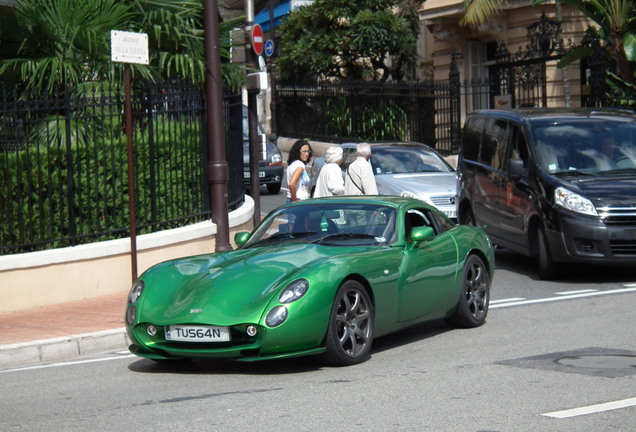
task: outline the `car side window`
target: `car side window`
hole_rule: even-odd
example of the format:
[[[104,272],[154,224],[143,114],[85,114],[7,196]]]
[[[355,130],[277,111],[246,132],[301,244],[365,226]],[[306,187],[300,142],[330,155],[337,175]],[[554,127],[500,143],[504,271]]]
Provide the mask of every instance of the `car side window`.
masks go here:
[[[529,152],[526,140],[520,128],[516,125],[510,124],[510,132],[511,137],[509,159],[519,159],[523,161],[524,168],[527,168],[528,164],[528,156]]]
[[[480,158],[480,162],[490,166],[498,170],[504,170],[506,165],[507,148],[509,137],[509,130],[507,121],[496,119],[489,119],[486,124],[486,128],[482,143]]]
[[[461,151],[462,151],[462,159],[477,161],[479,156],[479,150],[485,119],[482,117],[472,117],[467,120],[464,130],[463,143]]]
[[[428,211],[423,209],[408,209],[405,215],[405,237],[408,242],[410,242],[410,233],[412,228],[419,227],[424,227],[428,226],[433,228],[437,234],[437,230],[435,224],[433,224],[429,216],[427,216]]]
[[[348,167],[352,162],[356,160],[357,156],[356,157],[357,151],[356,147],[351,147],[353,148],[343,148],[343,162],[341,166],[342,171],[346,171]]]

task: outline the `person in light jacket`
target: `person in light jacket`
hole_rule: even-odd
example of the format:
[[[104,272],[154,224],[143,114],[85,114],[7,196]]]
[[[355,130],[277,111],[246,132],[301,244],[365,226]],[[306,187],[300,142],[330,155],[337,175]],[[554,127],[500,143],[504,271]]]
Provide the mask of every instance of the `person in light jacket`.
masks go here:
[[[344,194],[344,181],[340,165],[342,164],[343,156],[343,151],[341,147],[337,146],[332,146],[325,152],[325,160],[326,164],[322,167],[316,182],[316,187],[314,193],[314,198],[325,197]]]
[[[357,159],[349,165],[345,179],[345,195],[378,195],[378,191],[372,167],[369,161],[371,157],[371,146],[367,143],[360,143],[357,147]]]

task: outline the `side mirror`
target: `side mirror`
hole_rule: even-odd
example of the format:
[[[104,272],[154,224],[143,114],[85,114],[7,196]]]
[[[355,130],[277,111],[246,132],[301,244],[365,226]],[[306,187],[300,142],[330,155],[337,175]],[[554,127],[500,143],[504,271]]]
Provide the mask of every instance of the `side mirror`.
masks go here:
[[[524,174],[526,170],[524,166],[523,160],[515,158],[510,158],[508,164],[508,175],[511,180],[515,181],[521,179]]]
[[[434,239],[435,235],[433,228],[429,227],[415,227],[411,229],[411,239],[414,244],[427,241]]]
[[[249,232],[237,232],[234,236],[234,240],[238,247],[243,245],[249,240],[250,234]]]
[[[267,140],[275,144],[277,143],[278,136],[275,134],[270,133],[266,135],[267,139]]]

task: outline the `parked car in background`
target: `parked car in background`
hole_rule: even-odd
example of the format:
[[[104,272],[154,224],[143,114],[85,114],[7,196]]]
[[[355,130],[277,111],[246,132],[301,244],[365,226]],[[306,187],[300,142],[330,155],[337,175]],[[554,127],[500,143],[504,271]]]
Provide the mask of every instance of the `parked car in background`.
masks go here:
[[[635,266],[636,262],[636,112],[623,110],[595,109],[556,109],[488,110],[471,113],[466,119],[458,163],[459,186],[458,215],[460,223],[485,226],[493,243],[537,259],[540,278],[549,279],[558,276],[558,263],[567,262]]]
[[[257,122],[258,131],[259,161],[259,184],[266,186],[269,194],[278,194],[281,188],[284,170],[282,156],[276,144],[277,138],[275,134],[266,134],[261,124]],[[244,172],[244,184],[246,188],[250,186],[250,177],[249,132],[247,112],[245,108],[243,119],[243,150]]]
[[[433,207],[417,199],[382,196],[349,196],[299,201],[281,206],[271,212],[251,233],[244,232],[234,235],[238,250],[174,259],[151,267],[132,285],[126,310],[126,324],[131,353],[156,360],[199,358],[221,358],[247,361],[277,359],[308,355],[323,355],[327,363],[349,365],[368,360],[374,338],[431,320],[444,319],[452,327],[467,328],[483,325],[488,314],[490,289],[494,270],[494,256],[491,244],[483,229],[454,224]],[[466,335],[466,340],[474,343],[474,335]]]
[[[419,199],[433,205],[451,219],[456,219],[456,195],[457,179],[455,169],[449,164],[432,148],[424,144],[412,142],[384,142],[382,143],[370,143],[372,150],[371,163],[380,195],[394,195]],[[344,177],[348,167],[356,158],[357,143],[344,143],[339,145],[343,150],[343,162],[341,166]],[[311,169],[312,178],[314,183],[324,165],[324,157],[320,156],[314,160]]]

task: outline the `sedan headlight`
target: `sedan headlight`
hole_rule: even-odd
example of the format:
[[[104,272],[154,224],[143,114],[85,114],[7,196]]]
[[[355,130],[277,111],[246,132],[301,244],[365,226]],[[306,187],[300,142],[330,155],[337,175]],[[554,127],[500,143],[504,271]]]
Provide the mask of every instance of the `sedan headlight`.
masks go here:
[[[141,295],[144,289],[145,285],[143,281],[139,279],[137,279],[133,284],[132,286],[129,294],[128,301],[130,304],[134,304],[138,299]]]
[[[281,293],[278,300],[282,303],[291,303],[298,300],[305,295],[309,287],[309,282],[305,279],[298,279],[287,286]]]
[[[558,187],[554,193],[556,204],[568,210],[579,213],[594,216],[598,216],[596,209],[590,200],[563,187]]]

